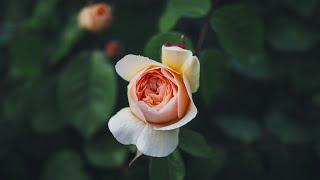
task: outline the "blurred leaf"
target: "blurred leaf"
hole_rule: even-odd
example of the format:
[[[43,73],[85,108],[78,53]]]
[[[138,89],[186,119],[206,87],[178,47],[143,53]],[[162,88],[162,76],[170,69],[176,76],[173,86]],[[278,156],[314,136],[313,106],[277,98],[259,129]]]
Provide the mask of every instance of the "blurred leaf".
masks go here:
[[[58,152],[48,159],[44,172],[43,177],[42,179],[47,180],[90,180],[90,177],[87,175],[83,166],[83,162],[80,156],[76,153],[70,150],[64,150],[59,152]]]
[[[167,11],[169,12],[165,12],[161,17],[159,21],[159,26],[158,24],[160,31],[160,32],[164,32],[168,31],[173,28],[181,17],[179,16],[181,15],[176,15],[175,11]]]
[[[310,17],[316,9],[317,7],[318,0],[302,0],[304,1],[298,0],[286,0],[286,3],[294,10],[302,16],[306,17]]]
[[[265,172],[266,170],[264,165],[265,165],[260,153],[259,150],[254,149],[253,146],[237,146],[231,145],[231,146],[226,153],[226,160],[225,167],[228,167],[221,170],[223,173],[223,177],[230,180],[236,178],[234,177],[239,177],[238,179],[254,180],[261,179],[265,179],[263,178],[269,179]]]
[[[223,116],[225,117],[220,117],[217,121],[217,122],[219,126],[225,134],[231,137],[239,140],[245,143],[251,143],[258,140],[261,136],[261,130],[258,124],[252,119],[246,117],[238,116]]]
[[[121,146],[120,144],[105,138],[102,138],[93,142],[92,142],[85,147],[85,153],[90,163],[94,166],[102,168],[113,168],[121,166],[125,162],[127,155],[128,150],[124,147],[126,146]]]
[[[271,45],[277,50],[281,51],[304,52],[310,49],[315,46],[318,41],[319,41],[320,37],[316,30],[313,30],[307,26],[294,20],[291,20],[287,18],[281,17],[280,18],[276,18],[272,25],[271,24],[270,29],[268,32],[268,40]]]
[[[161,46],[167,42],[169,42],[173,44],[177,44],[181,41],[181,37],[183,34],[175,32],[168,32],[166,33],[160,33],[153,36],[148,42],[144,49],[144,52],[145,56],[146,56],[157,61],[160,61],[161,51]],[[189,38],[185,37],[184,38],[184,39],[186,43],[186,48],[192,50],[193,48],[192,44]]]
[[[2,109],[4,114],[4,118],[12,122],[17,124],[22,125],[29,116],[30,110],[31,112],[30,99],[30,91],[32,91],[33,80],[24,80],[24,82],[21,82],[15,86],[16,87],[9,92],[4,99],[3,109]]]
[[[43,56],[44,49],[42,37],[37,34],[29,32],[26,28],[21,28],[15,35],[11,42],[10,51],[12,63],[15,72],[20,75],[37,76],[42,72],[42,66],[44,65]]]
[[[152,158],[150,161],[149,171],[150,175],[150,180],[183,180],[185,176],[185,168],[184,163],[178,151],[176,151],[167,157],[159,158]]]
[[[184,128],[180,130],[179,145],[180,148],[184,151],[192,155],[199,157],[208,157],[210,156],[212,152],[211,148],[207,143],[205,139],[201,134],[191,130]]]
[[[229,68],[229,62],[227,58],[220,52],[218,50],[212,49],[207,49],[203,51],[202,51],[200,55],[201,65],[200,88],[201,94],[204,100],[207,104],[210,104],[214,96],[218,95],[223,89],[226,78],[228,76]]]
[[[4,16],[6,20],[6,21],[10,21],[15,23],[20,22],[27,16],[28,12],[28,8],[30,7],[31,3],[27,0],[9,0],[11,1],[6,1],[5,0],[6,4],[4,8]]]
[[[312,97],[312,101],[318,106],[320,107],[320,94],[317,94]]]
[[[57,16],[55,13],[57,10],[57,6],[59,2],[59,0],[48,0],[44,1],[37,1],[36,5],[33,12],[32,16],[28,19],[26,21],[31,28],[40,28],[44,27],[53,21],[53,19]]]
[[[211,5],[211,4],[210,0],[169,0],[163,15],[161,17],[159,23],[159,28],[161,32],[166,32],[173,28],[174,26],[180,18],[184,17],[195,18],[199,18],[205,15],[209,12]]]
[[[14,30],[16,26],[14,23],[10,22],[5,22],[1,24],[0,29],[0,47],[7,44],[11,39],[13,35],[14,31]]]
[[[309,132],[305,129],[299,126],[294,124],[287,121],[285,116],[281,113],[277,112],[272,112],[274,113],[269,114],[266,119],[266,126],[271,133],[272,133],[284,143],[287,144],[299,144],[309,142],[311,139],[310,132]]]
[[[38,83],[34,89],[34,93],[32,95],[32,101],[33,108],[31,126],[34,131],[38,133],[52,133],[60,130],[66,126],[67,124],[66,120],[62,116],[58,108],[57,95],[57,83],[55,78],[45,78],[42,82]]]
[[[59,62],[75,45],[81,38],[82,37],[84,33],[82,29],[79,27],[78,22],[76,16],[75,17],[71,17],[68,23],[64,28],[58,39],[57,44],[57,48],[51,60],[51,62],[55,64]]]
[[[318,57],[313,58],[305,57],[307,56],[303,56],[301,57],[297,57],[298,59],[295,63],[293,60],[290,66],[290,79],[293,87],[296,91],[304,93],[309,93],[311,94],[319,92],[320,84],[320,72],[318,66]]]
[[[216,147],[211,147],[212,151],[210,158],[193,158],[189,159],[187,169],[187,173],[188,179],[194,179],[209,180],[214,179],[214,175],[216,175],[224,166],[226,158],[226,155],[224,150],[220,148]],[[209,167],[207,168],[202,168],[204,167]]]
[[[226,5],[216,10],[213,14],[211,18],[211,25],[217,35],[222,47],[229,53],[233,56],[240,66],[247,67],[255,66],[256,64],[260,64],[264,59],[264,25],[261,19],[249,8],[243,5],[237,4],[233,4],[231,5]]]
[[[109,62],[109,60],[105,57],[103,52],[96,51],[92,53],[86,52],[82,53],[72,60],[72,61],[61,75],[60,78],[58,90],[60,108],[63,113],[70,123],[80,131],[84,137],[89,138],[94,135],[99,128],[104,127],[107,122],[107,119],[110,115],[114,107],[117,94],[116,93],[116,79],[113,66]]]

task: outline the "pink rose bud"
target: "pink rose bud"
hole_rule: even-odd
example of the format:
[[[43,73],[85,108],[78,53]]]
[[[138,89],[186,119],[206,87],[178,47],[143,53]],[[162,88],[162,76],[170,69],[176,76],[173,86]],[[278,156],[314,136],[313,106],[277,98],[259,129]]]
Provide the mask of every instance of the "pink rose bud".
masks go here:
[[[99,31],[107,29],[110,25],[112,18],[112,14],[110,6],[105,3],[96,3],[98,4],[94,4],[84,7],[81,11],[79,15],[79,26],[89,31]]]

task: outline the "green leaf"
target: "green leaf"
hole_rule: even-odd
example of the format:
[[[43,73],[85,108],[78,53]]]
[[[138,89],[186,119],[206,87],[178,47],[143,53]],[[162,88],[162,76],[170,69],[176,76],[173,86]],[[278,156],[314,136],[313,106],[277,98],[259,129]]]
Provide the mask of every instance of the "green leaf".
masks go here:
[[[205,180],[214,179],[214,175],[215,175],[224,167],[226,160],[226,152],[222,149],[218,147],[211,147],[212,151],[212,152],[209,158],[192,158],[188,160],[188,164],[187,168],[190,168],[190,171],[187,170],[189,179],[198,179]],[[211,167],[209,168],[202,168],[204,167]]]
[[[320,106],[320,94],[317,94],[312,97],[312,101],[318,106]]]
[[[34,131],[38,133],[52,133],[60,130],[66,126],[67,124],[66,120],[62,116],[58,108],[57,95],[57,83],[56,78],[46,78],[43,80],[33,88],[34,93],[32,95],[32,105],[33,109],[32,112],[32,117],[31,126]]]
[[[62,32],[59,37],[60,37],[57,42],[57,48],[51,60],[51,62],[55,64],[59,62],[63,57],[67,55],[67,54],[75,45],[82,37],[84,33],[82,29],[79,27],[78,22],[76,17],[71,17],[68,23],[64,28]]]
[[[47,180],[90,180],[91,178],[87,175],[83,166],[83,161],[80,156],[76,153],[70,150],[64,150],[59,152],[58,152],[50,157],[47,162],[45,168],[42,179]]]
[[[261,136],[261,130],[258,124],[253,120],[249,118],[240,116],[223,116],[225,117],[220,117],[217,122],[219,126],[225,134],[231,137],[239,140],[245,143],[251,143],[258,140]]]
[[[231,5],[226,5],[216,10],[213,14],[211,18],[211,25],[218,37],[218,39],[221,45],[227,52],[231,54],[240,65],[246,67],[255,66],[253,65],[258,64],[263,60],[264,42],[264,25],[261,19],[249,8],[243,5],[239,4],[233,4]]]
[[[72,125],[80,131],[84,137],[89,138],[95,134],[98,129],[105,126],[107,122],[107,118],[111,115],[115,102],[117,96],[116,91],[117,87],[114,69],[105,56],[103,52],[96,51],[92,53],[86,52],[82,53],[72,60],[72,61],[61,75],[60,78],[58,90],[59,98],[59,106],[65,117],[69,122]]]
[[[7,44],[11,39],[13,37],[13,33],[16,26],[14,23],[10,22],[6,22],[2,23],[2,28],[0,30],[0,47]]]
[[[27,21],[28,24],[29,22],[30,27],[36,28],[39,27],[43,27],[49,23],[53,22],[52,21],[52,18],[55,18],[55,12],[58,10],[56,9],[59,2],[59,0],[48,0],[46,1],[37,1],[33,14]]]
[[[25,75],[33,77],[41,74],[43,65],[44,65],[43,56],[44,48],[43,44],[43,39],[37,34],[30,32],[25,28],[21,28],[15,35],[11,42],[10,51],[11,56],[12,60],[13,71],[18,75]]]
[[[184,128],[180,131],[179,143],[179,147],[184,151],[192,155],[199,157],[209,157],[211,154],[211,148],[207,143],[205,139],[201,134],[191,130]]]
[[[283,17],[277,17],[271,26],[269,31],[268,32],[268,40],[269,42],[276,50],[290,52],[305,52],[309,50],[314,47],[319,40],[319,36],[317,32],[307,26],[293,20]]]
[[[185,17],[194,18],[198,18],[202,17],[208,13],[210,9],[211,5],[211,4],[210,0],[169,0],[163,15],[161,17],[159,23],[159,28],[161,32],[166,32],[173,28],[180,18]]]
[[[273,112],[267,116],[266,121],[266,126],[271,133],[278,138],[284,143],[287,144],[299,144],[308,142],[312,139],[310,132],[308,131],[304,128],[295,124],[289,122],[283,114],[279,112]]]
[[[161,51],[161,46],[167,42],[169,42],[175,44],[179,43],[181,41],[181,37],[183,34],[175,32],[168,32],[166,33],[160,33],[153,36],[148,42],[144,49],[144,54],[148,57],[155,60],[160,61]],[[192,50],[193,48],[192,44],[189,38],[185,37],[184,38],[186,44],[186,48]]]
[[[149,170],[150,176],[150,180],[183,180],[185,176],[185,168],[184,163],[178,151],[173,152],[170,156],[161,158],[152,158],[150,161]]]
[[[102,168],[113,168],[121,166],[125,161],[127,156],[127,149],[123,146],[122,146],[118,143],[106,138],[102,138],[98,140],[96,140],[86,145],[85,149],[85,153],[89,162],[94,166]]]
[[[218,50],[212,49],[207,49],[203,51],[202,51],[200,55],[201,65],[200,87],[201,94],[204,100],[207,104],[210,104],[214,96],[218,95],[223,89],[224,87],[225,81],[228,75],[229,71],[229,62],[227,58],[220,52]]]
[[[286,0],[285,2],[294,10],[300,15],[306,17],[310,17],[316,9],[317,7],[318,0],[303,0],[305,1],[297,0]]]

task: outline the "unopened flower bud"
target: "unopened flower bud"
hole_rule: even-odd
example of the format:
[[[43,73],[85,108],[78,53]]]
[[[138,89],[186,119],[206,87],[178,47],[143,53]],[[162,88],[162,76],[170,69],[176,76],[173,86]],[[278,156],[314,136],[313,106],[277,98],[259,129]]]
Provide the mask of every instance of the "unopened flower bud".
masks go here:
[[[112,40],[108,42],[105,47],[105,51],[108,56],[112,58],[115,57],[116,57],[121,53],[121,49],[122,49],[120,44],[119,41],[113,40]]]
[[[83,28],[90,31],[99,31],[107,29],[110,25],[112,18],[112,14],[110,6],[105,3],[97,3],[99,4],[95,4],[84,7],[81,11],[79,15],[79,26]]]

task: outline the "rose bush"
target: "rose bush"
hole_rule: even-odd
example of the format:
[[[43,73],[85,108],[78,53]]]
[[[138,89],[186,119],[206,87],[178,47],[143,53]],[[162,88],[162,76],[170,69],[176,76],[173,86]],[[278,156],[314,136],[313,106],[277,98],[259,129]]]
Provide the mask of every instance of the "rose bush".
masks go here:
[[[117,113],[109,120],[108,127],[115,138],[122,144],[135,144],[139,152],[148,156],[161,157],[167,156],[175,150],[178,144],[178,140],[179,128],[192,120],[197,115],[197,109],[192,98],[192,93],[197,91],[199,84],[200,65],[197,57],[193,55],[191,51],[175,46],[162,46],[162,64],[146,57],[134,55],[128,55],[121,59],[116,65],[116,71],[121,77],[129,82],[127,94],[130,107],[124,108]]]

